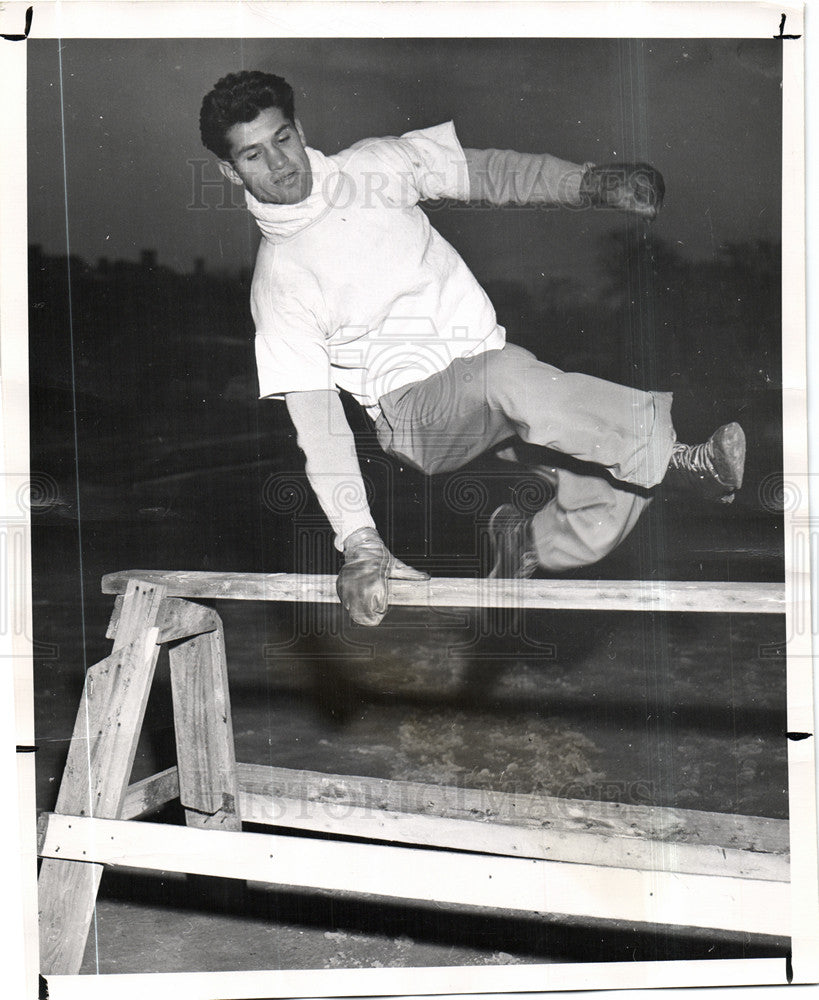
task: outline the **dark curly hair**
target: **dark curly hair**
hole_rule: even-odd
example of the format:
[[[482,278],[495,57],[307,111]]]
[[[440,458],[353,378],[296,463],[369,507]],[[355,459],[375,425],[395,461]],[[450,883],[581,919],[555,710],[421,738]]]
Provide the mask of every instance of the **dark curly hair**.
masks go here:
[[[294,122],[294,100],[293,89],[282,77],[259,71],[243,71],[225,75],[203,99],[199,118],[201,139],[205,147],[222,160],[230,160],[230,146],[225,135],[234,124],[252,122],[260,112],[268,108],[278,108],[289,121]]]

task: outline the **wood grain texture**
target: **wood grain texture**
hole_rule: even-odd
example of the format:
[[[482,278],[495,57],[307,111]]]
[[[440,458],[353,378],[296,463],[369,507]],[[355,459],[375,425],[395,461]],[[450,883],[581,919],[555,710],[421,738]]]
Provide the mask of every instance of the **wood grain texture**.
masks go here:
[[[406,844],[458,848],[477,852],[624,867],[787,881],[790,875],[789,826],[787,820],[638,805],[509,793],[355,776],[348,776],[240,763],[238,769],[240,814],[244,822]],[[122,818],[137,817],[178,796],[177,768],[171,768],[129,787]]]
[[[214,631],[189,638],[171,646],[169,651],[180,799],[186,811],[186,821],[189,825],[210,829],[238,830],[242,827],[238,814],[238,786],[223,630],[217,615],[217,626]]]
[[[110,656],[89,669],[56,808],[45,829],[40,883],[42,972],[73,975],[79,969],[104,863],[426,900],[777,935],[788,935],[788,824],[777,820],[460,789],[235,764],[222,625],[215,613],[190,603],[189,598],[336,603],[335,577],[292,574],[190,573],[135,570],[105,576],[102,591],[118,595],[109,631],[115,642]],[[390,603],[408,606],[477,607],[784,614],[785,590],[778,584],[555,580],[497,581],[445,578],[424,582],[394,581]],[[179,766],[127,788],[160,642],[169,642]],[[240,809],[250,821],[414,845],[410,847],[242,834]],[[118,821],[149,811],[179,794],[189,828]]]
[[[169,802],[179,798],[179,790],[178,771],[175,765],[151,776],[129,785],[125,798],[120,818],[125,819],[137,818],[150,813],[160,808]]]
[[[764,817],[734,816],[696,811],[568,799],[441,786],[239,764],[242,817],[248,822],[403,843],[456,848],[488,853],[612,866],[788,881],[790,871],[788,822]]]
[[[404,813],[387,810],[373,811],[364,807],[282,798],[274,799],[240,790],[241,813],[245,822],[393,843],[454,849],[501,856],[529,858],[650,871],[751,878],[785,883],[789,881],[790,868],[788,856],[689,843],[653,840],[577,829],[573,831],[525,827],[476,820]]]
[[[530,829],[548,829],[567,832],[589,831],[601,834],[663,841],[671,843],[709,844],[719,847],[783,855],[789,852],[789,825],[787,820],[614,802],[606,802],[468,788],[282,768],[240,762],[238,769],[242,791],[274,801],[280,797],[335,806],[340,813],[348,806],[423,815],[475,820]]]
[[[219,625],[215,612],[208,608],[179,598],[166,598],[162,603],[157,624],[159,633],[157,641],[161,644],[204,632],[212,631]],[[105,638],[113,639],[116,635],[122,611],[123,595],[117,595]]]
[[[427,581],[390,581],[390,604],[403,606],[539,608],[543,609],[705,612],[718,613],[785,613],[785,588],[779,584],[730,582],[657,581],[508,580],[438,578]],[[336,578],[332,575],[223,573],[131,570],[105,575],[102,584],[103,593],[122,594],[130,579],[144,579],[166,586],[168,595],[195,598],[337,603]]]
[[[162,585],[130,581],[122,604],[112,654],[88,670],[55,811],[80,816],[118,817],[121,813],[158,654],[156,625],[165,591]],[[64,861],[57,858],[42,868],[39,876],[41,973],[74,974],[79,971],[102,870],[83,861]]]
[[[159,649],[157,645],[159,607],[164,596],[162,585],[142,585],[132,581],[124,603],[112,654],[88,669],[57,802],[56,812],[113,817],[119,815],[131,769]]]
[[[191,601],[173,597],[168,597],[163,601],[161,613],[158,623],[159,633],[157,641],[161,644],[168,643],[195,636],[216,631],[220,626],[219,616],[213,609],[197,604]]]
[[[464,905],[499,907],[507,910],[594,917],[598,919],[713,928],[783,936],[790,934],[790,896],[788,884],[773,881],[651,871],[542,860],[478,855],[469,852],[354,843],[312,838],[207,830],[140,822],[65,817],[50,815],[43,854],[76,857],[85,852],[106,864],[220,876],[291,886]]]
[[[122,606],[124,599],[124,594],[118,594],[115,599],[115,602],[106,632],[106,638],[112,640],[115,638],[122,610]]]
[[[78,974],[84,952],[104,866],[100,863],[90,863],[84,860],[65,860],[57,852],[54,857],[43,857],[38,880],[39,896],[39,927],[40,971],[43,975]]]

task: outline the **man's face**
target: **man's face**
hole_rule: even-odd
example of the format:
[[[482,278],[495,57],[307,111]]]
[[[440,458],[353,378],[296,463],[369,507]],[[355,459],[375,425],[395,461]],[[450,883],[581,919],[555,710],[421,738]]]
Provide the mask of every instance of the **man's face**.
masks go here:
[[[231,151],[231,161],[218,161],[223,174],[235,184],[244,186],[260,202],[272,204],[295,204],[307,198],[312,188],[312,175],[300,125],[289,121],[278,107],[262,110],[252,122],[236,124],[228,130],[227,137]]]

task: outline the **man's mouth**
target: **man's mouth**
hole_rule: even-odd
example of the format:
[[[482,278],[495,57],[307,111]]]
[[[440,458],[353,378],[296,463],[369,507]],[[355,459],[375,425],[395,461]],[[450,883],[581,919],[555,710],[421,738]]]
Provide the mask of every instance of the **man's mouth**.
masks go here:
[[[292,185],[298,176],[298,171],[293,171],[276,179],[274,183],[278,187],[286,187]]]

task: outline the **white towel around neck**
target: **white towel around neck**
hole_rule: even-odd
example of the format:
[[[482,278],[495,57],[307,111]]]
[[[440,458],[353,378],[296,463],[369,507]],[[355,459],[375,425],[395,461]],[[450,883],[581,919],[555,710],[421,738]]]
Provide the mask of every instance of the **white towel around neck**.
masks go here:
[[[247,206],[267,240],[276,243],[294,236],[320,219],[332,207],[342,179],[340,169],[333,159],[310,147],[305,147],[312,174],[312,186],[310,196],[295,204],[273,204],[260,202],[249,191],[245,192]]]

